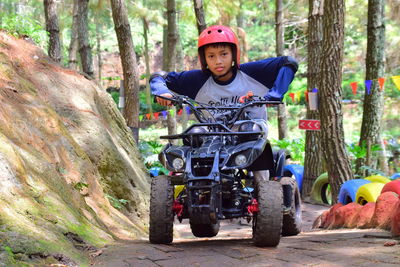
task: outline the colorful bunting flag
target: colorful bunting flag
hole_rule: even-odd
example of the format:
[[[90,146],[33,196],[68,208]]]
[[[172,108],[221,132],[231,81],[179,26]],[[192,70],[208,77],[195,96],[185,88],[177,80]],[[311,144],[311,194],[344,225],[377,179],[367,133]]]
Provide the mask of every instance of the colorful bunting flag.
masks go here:
[[[186,106],[186,112],[189,116],[191,110],[189,106]]]
[[[171,114],[169,115],[173,117],[175,113],[175,110],[174,109],[171,109],[167,111]]]
[[[296,99],[299,103],[300,102],[301,96],[301,92],[300,91],[296,93]]]
[[[358,82],[354,82],[350,83],[350,85],[352,89],[353,94],[356,95],[358,84]]]
[[[318,91],[318,89],[317,88],[313,88],[312,91],[313,93],[317,93]]]
[[[144,116],[146,116],[147,120],[150,120],[151,116],[151,115],[152,114],[148,113]]]
[[[157,112],[153,114],[154,118],[157,120],[159,116],[159,114],[161,113]]]
[[[385,82],[385,78],[378,78],[379,86],[379,90],[382,91],[383,91],[383,87]]]
[[[392,79],[398,90],[399,89],[400,91],[400,75],[398,76],[392,76]]]
[[[372,80],[366,80],[365,83],[366,88],[368,96],[369,95],[371,94],[371,90]]]
[[[143,115],[139,115],[139,121],[142,121],[143,119]]]
[[[167,117],[167,111],[163,110],[165,111],[161,111],[162,116],[165,118]]]
[[[295,94],[293,93],[289,93],[290,99],[291,97],[293,104],[295,101]]]
[[[182,115],[183,109],[180,109],[177,113],[179,116]]]

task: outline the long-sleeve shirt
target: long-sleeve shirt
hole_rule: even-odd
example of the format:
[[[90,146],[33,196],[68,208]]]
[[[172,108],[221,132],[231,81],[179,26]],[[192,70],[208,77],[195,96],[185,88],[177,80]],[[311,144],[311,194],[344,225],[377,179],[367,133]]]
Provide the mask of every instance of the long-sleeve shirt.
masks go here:
[[[289,86],[292,81],[297,70],[297,63],[293,58],[287,57],[277,57],[241,64],[239,69],[234,71],[233,76],[227,81],[220,81],[215,79],[212,75],[201,70],[194,70],[179,72],[171,72],[164,78],[160,76],[151,79],[150,84],[152,94],[158,95],[172,91],[182,95],[185,95],[199,102],[217,106],[225,106],[238,103],[240,97],[245,95],[252,90],[255,99],[262,100],[281,101]],[[252,118],[266,119],[266,112],[264,107],[254,107],[248,110]]]

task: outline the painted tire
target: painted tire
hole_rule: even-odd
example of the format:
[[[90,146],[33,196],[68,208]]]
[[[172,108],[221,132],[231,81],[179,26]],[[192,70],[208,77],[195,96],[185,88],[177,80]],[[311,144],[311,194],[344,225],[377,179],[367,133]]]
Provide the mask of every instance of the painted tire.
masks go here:
[[[174,198],[175,200],[182,191],[185,187],[184,185],[175,185],[174,188]]]
[[[380,183],[385,184],[391,181],[391,180],[386,177],[379,175],[371,175],[373,176],[369,176],[365,178],[363,178],[374,183]]]
[[[394,192],[398,194],[400,197],[400,180],[394,180],[384,185],[384,187],[382,189],[381,194],[385,192]]]
[[[355,201],[356,199],[356,195],[357,191],[362,185],[366,184],[371,183],[370,181],[363,179],[355,179],[344,182],[341,187],[338,198],[339,202],[345,205]]]
[[[391,177],[390,179],[395,180],[395,179],[399,179],[400,177],[400,173],[394,173]]]
[[[288,164],[290,165],[285,165],[283,172],[283,176],[288,177],[294,176],[296,180],[299,190],[302,191],[303,175],[304,171],[304,167],[300,165],[294,164]]]
[[[383,183],[375,182],[371,182],[373,183],[368,183],[359,187],[356,194],[356,202],[359,204],[364,205],[369,202],[376,202],[377,199],[381,192],[384,185]]]
[[[328,204],[332,204],[332,200],[329,182],[328,181],[328,175],[327,173],[323,173],[316,179],[312,187],[311,193],[311,197],[316,201],[319,203]]]

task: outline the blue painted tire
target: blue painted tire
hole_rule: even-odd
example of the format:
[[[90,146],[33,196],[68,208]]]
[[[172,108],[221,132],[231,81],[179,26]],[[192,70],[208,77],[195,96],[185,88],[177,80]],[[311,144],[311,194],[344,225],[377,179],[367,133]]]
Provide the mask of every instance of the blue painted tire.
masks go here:
[[[391,177],[390,179],[392,180],[399,179],[400,177],[400,173],[394,173]]]
[[[302,190],[302,185],[303,179],[304,167],[300,165],[294,164],[288,164],[290,165],[285,165],[283,172],[283,176],[287,177],[291,177],[292,175],[295,177],[300,193]]]
[[[344,182],[341,186],[338,198],[339,202],[345,205],[355,201],[356,199],[356,194],[359,187],[365,184],[370,183],[372,182],[364,179],[355,179]]]

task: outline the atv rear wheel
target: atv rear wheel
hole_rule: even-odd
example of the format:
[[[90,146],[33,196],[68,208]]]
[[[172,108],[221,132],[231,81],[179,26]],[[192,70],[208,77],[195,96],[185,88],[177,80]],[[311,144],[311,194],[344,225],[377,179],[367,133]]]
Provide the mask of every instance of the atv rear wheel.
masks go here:
[[[282,213],[282,206],[283,202],[282,187],[279,182],[273,181],[265,181],[255,178],[255,186],[258,204],[258,212],[254,213],[253,226],[253,241],[256,246],[263,247],[275,247],[279,244],[281,235],[283,218]]]
[[[198,224],[190,222],[190,224],[191,230],[194,236],[199,237],[213,237],[217,235],[219,231],[220,226],[220,222],[219,221],[215,224]]]
[[[302,209],[300,192],[297,183],[295,179],[291,177],[283,177],[279,180],[282,186],[283,194],[285,197],[285,190],[290,190],[291,197],[291,201],[290,210],[288,214],[284,214],[283,217],[282,236],[293,236],[298,234],[301,232],[302,220]]]
[[[173,205],[173,201],[174,189],[169,176],[162,175],[152,178],[151,183],[150,210],[150,218],[149,241],[155,244],[168,244],[172,242],[173,238],[173,226],[174,214],[172,209]]]

